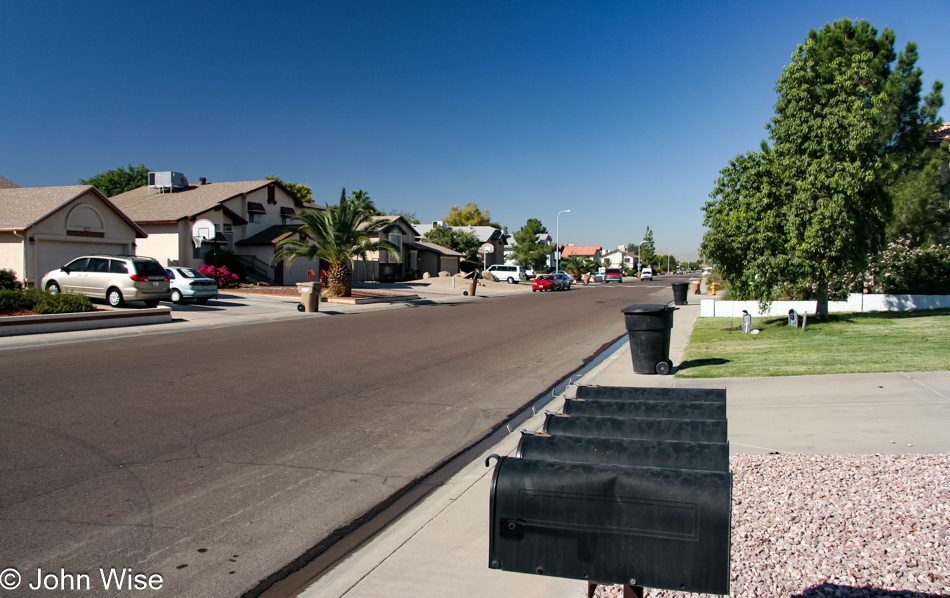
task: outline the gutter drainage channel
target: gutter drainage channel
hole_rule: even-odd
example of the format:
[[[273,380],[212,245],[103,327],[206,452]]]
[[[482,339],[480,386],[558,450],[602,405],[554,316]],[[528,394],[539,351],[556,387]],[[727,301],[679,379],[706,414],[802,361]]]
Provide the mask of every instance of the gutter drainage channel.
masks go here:
[[[451,478],[508,435],[517,431],[518,427],[571,386],[571,380],[583,376],[608,358],[627,343],[627,335],[623,334],[589,361],[537,397],[523,409],[505,421],[473,445],[450,457],[434,470],[411,482],[368,513],[340,529],[280,570],[262,580],[254,587],[242,594],[240,598],[289,598],[297,595],[347,557],[365,544]]]

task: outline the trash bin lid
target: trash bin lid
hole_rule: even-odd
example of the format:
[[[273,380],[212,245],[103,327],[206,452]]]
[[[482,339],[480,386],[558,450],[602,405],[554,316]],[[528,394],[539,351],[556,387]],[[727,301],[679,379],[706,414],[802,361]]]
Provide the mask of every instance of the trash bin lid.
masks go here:
[[[666,304],[637,304],[626,307],[622,311],[622,313],[627,314],[650,313],[660,312],[673,308]]]

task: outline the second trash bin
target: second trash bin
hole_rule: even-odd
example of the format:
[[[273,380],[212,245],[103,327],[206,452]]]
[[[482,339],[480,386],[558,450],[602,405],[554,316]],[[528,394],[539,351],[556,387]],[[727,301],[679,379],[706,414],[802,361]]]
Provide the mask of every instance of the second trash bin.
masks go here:
[[[675,308],[670,305],[652,304],[636,304],[623,309],[633,364],[634,372],[640,374],[669,374],[673,365],[669,358],[671,331],[673,324],[673,312]]]
[[[689,282],[673,282],[672,285],[674,300],[675,305],[688,305],[688,298]]]
[[[316,282],[296,283],[298,290],[301,294],[300,304],[298,306],[298,311],[303,312],[319,312],[319,301],[321,293],[321,282]]]

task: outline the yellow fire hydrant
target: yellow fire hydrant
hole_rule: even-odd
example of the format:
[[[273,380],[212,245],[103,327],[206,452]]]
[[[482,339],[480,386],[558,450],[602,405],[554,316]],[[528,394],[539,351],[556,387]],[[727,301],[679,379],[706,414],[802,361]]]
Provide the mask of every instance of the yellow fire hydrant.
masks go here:
[[[710,289],[711,295],[716,295],[716,283],[714,282],[715,283],[711,283]]]

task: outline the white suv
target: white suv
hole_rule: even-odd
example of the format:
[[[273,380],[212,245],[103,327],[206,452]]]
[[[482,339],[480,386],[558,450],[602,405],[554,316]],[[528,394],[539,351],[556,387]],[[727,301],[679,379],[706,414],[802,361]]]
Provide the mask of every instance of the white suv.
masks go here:
[[[527,276],[523,267],[519,266],[497,265],[490,265],[487,271],[500,281],[506,281],[511,284],[527,280]]]

